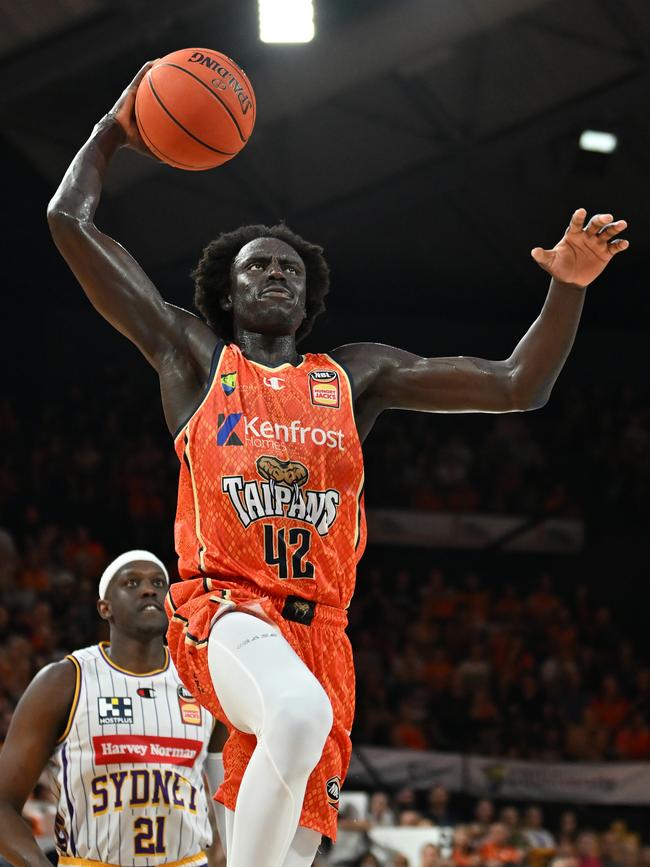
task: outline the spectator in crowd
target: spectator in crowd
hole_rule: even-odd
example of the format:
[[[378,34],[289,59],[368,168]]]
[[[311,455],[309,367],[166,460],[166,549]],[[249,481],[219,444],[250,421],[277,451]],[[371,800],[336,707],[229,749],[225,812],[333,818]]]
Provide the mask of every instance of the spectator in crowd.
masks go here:
[[[578,831],[578,820],[575,811],[571,810],[564,810],[560,816],[559,827],[557,837],[558,847],[565,845],[572,846],[576,843]]]
[[[451,860],[455,867],[479,867],[481,860],[480,856],[476,850],[472,835],[467,827],[463,825],[458,825],[454,831],[453,846]]]
[[[503,823],[497,822],[491,825],[479,849],[479,853],[483,867],[502,867],[507,864],[515,865],[522,864],[524,857],[524,850],[509,845],[508,840],[509,833],[507,828]]]
[[[374,854],[370,852],[366,852],[353,862],[353,867],[382,867],[382,864]]]
[[[524,813],[524,825],[522,833],[527,846],[534,849],[554,850],[556,842],[552,833],[543,827],[543,814],[541,808],[537,806],[529,806]]]
[[[615,754],[622,759],[634,761],[644,760],[650,758],[650,728],[643,713],[637,711],[632,713],[629,719],[619,730],[615,738],[614,745]]]
[[[520,826],[519,810],[513,806],[504,806],[499,813],[499,821],[503,824],[506,829],[506,839],[507,845],[513,848],[524,850],[527,844]]]
[[[577,853],[578,867],[604,867],[599,854],[599,845],[597,835],[591,831],[586,831],[579,834],[577,842]]]
[[[369,813],[368,818],[373,826],[394,826],[396,822],[395,812],[391,809],[389,797],[387,793],[383,791],[379,791],[372,794],[369,803]]]
[[[489,831],[494,819],[495,813],[495,809],[493,801],[486,799],[480,799],[476,804],[473,813],[472,835],[477,842],[482,843]]]
[[[443,785],[436,785],[431,788],[428,793],[428,808],[427,815],[433,825],[444,826],[448,826],[456,824],[458,818],[449,810],[449,792]]]
[[[441,860],[440,854],[438,849],[434,844],[428,843],[422,847],[420,854],[420,859],[418,867],[439,867]]]

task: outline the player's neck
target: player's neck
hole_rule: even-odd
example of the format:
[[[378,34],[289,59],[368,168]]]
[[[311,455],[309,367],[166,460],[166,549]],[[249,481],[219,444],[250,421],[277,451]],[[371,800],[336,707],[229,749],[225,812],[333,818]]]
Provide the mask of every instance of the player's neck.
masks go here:
[[[142,674],[162,669],[165,665],[167,659],[165,649],[160,636],[154,636],[148,640],[139,640],[127,635],[112,632],[110,638],[110,646],[106,648],[106,652],[112,662],[117,666],[133,673]]]
[[[269,367],[275,367],[285,363],[295,363],[298,359],[295,343],[295,335],[267,335],[236,328],[235,341],[246,358]]]

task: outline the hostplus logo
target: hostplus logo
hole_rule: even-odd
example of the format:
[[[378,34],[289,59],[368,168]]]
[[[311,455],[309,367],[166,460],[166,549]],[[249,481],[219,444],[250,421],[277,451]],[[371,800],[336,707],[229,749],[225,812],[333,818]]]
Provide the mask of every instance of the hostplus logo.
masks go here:
[[[320,446],[345,451],[344,443],[345,435],[341,430],[305,426],[300,419],[291,420],[287,425],[260,419],[258,415],[248,419],[243,413],[219,413],[217,417],[217,446],[240,446],[244,444],[267,449],[278,449],[284,443]]]

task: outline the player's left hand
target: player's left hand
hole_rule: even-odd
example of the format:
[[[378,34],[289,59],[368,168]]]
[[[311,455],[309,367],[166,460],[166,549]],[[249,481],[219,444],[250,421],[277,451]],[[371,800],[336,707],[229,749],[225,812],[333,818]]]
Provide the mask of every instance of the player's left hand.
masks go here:
[[[593,216],[585,226],[586,210],[581,208],[575,211],[563,238],[550,251],[537,247],[530,252],[535,261],[557,281],[585,287],[595,280],[615,255],[629,247],[629,242],[617,236],[628,227],[625,220],[614,221],[613,214],[600,214]]]

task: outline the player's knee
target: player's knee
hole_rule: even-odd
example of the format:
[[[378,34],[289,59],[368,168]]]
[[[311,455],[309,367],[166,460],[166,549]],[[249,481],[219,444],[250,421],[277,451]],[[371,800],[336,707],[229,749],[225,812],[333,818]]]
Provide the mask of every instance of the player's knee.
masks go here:
[[[268,715],[264,733],[265,740],[270,747],[274,760],[284,775],[300,775],[311,772],[318,762],[333,722],[333,713],[330,701],[323,689],[316,682],[313,688],[299,692],[292,691],[282,694],[273,712]]]

